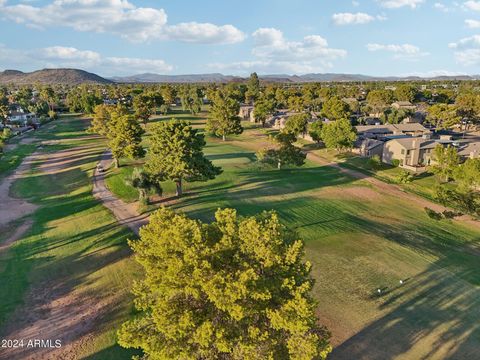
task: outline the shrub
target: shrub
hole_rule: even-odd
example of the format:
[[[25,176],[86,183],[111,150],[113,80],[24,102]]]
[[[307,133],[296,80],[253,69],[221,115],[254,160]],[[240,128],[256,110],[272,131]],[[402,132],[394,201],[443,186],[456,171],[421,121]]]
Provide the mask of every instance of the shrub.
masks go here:
[[[396,159],[392,159],[391,163],[392,163],[393,166],[398,167],[400,166],[400,160]]]
[[[57,112],[56,112],[52,110],[51,109],[48,113],[49,118],[53,120],[57,119],[58,117],[58,116]]]
[[[414,176],[408,171],[406,170],[402,170],[398,175],[396,179],[398,183],[404,184],[409,183],[413,180]]]
[[[424,209],[428,216],[432,219],[437,220],[441,220],[443,218],[442,213],[437,212],[430,208],[426,207]]]
[[[376,170],[380,168],[382,163],[379,155],[373,155],[368,161],[368,165],[371,169]]]
[[[12,137],[13,135],[13,133],[11,129],[6,127],[5,129],[4,127],[2,134],[0,136],[1,139],[5,141]]]

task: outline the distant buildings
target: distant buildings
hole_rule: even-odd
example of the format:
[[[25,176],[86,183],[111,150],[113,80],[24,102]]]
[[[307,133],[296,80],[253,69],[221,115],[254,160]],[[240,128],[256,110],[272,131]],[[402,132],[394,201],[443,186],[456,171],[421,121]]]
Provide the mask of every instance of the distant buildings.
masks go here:
[[[433,149],[438,145],[456,147],[459,155],[463,158],[476,158],[480,157],[480,136],[468,136],[455,141],[451,134],[441,134],[433,133],[422,125],[417,123],[409,123],[407,124],[394,124],[372,125],[356,126],[358,137],[356,144],[356,150],[361,156],[370,157],[377,155],[385,163],[398,165],[413,172],[422,172],[426,170],[428,165],[431,165],[433,161]]]

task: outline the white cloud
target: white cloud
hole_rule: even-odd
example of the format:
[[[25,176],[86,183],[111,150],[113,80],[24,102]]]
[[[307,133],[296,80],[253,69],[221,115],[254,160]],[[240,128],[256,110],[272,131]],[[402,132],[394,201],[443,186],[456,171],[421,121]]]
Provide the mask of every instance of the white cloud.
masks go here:
[[[55,0],[44,6],[37,6],[22,4],[8,5],[0,0],[0,11],[3,16],[20,23],[39,28],[44,28],[58,26],[70,27],[78,31],[104,33],[110,33],[132,41],[139,42],[155,39],[172,40],[200,43],[234,43],[242,41],[245,37],[243,33],[232,25],[226,25],[220,26],[208,23],[201,23],[191,22],[174,25],[167,25],[167,13],[162,8],[138,7],[126,0]]]
[[[469,0],[471,1],[467,1],[463,4],[465,8],[471,10],[476,11],[480,11],[480,1],[475,1]]]
[[[480,65],[480,35],[474,35],[469,37],[464,38],[455,43],[450,43],[448,46],[453,49],[455,49],[454,55],[456,62],[460,64],[465,66]]]
[[[465,24],[468,28],[473,29],[480,28],[480,22],[479,20],[467,19],[466,21],[465,19]]]
[[[313,35],[305,36],[302,41],[289,41],[285,39],[282,32],[273,28],[260,28],[252,34],[255,44],[252,54],[259,58],[289,61],[310,61],[317,60],[325,63],[346,56],[346,50],[330,48],[326,39],[318,35]]]
[[[218,26],[216,25],[205,23],[190,22],[188,23],[182,23],[167,27],[166,32],[169,38],[186,42],[207,43],[214,43],[218,44],[225,43],[237,43],[243,41],[245,38],[245,34],[233,26],[229,25]]]
[[[381,6],[387,8],[392,9],[396,9],[404,7],[409,7],[413,9],[414,9],[418,6],[424,2],[424,0],[377,0],[379,1]]]
[[[301,73],[316,72],[331,68],[334,61],[345,57],[347,53],[344,49],[330,48],[326,39],[319,35],[312,35],[306,36],[300,41],[288,41],[280,30],[273,28],[260,28],[252,34],[254,45],[252,49],[253,60],[233,62],[234,63],[210,63],[209,67],[224,71],[232,71],[236,73],[244,73],[248,71],[253,71],[275,73],[283,72],[300,74]]]
[[[173,66],[160,59],[150,59],[119,57],[104,57],[98,52],[87,50],[80,50],[73,47],[54,46],[30,50],[23,50],[11,49],[0,44],[0,67],[7,68],[17,68],[20,66],[26,66],[37,69],[47,67],[47,68],[64,67],[80,68],[90,71],[97,72],[103,75],[130,75],[137,72],[150,72],[163,73],[173,71]]]
[[[472,36],[460,39],[458,42],[449,44],[449,47],[454,49],[458,49],[462,50],[463,49],[476,48],[480,48],[480,35],[474,35]]]
[[[366,24],[372,22],[376,20],[383,20],[387,19],[383,16],[373,16],[366,13],[359,12],[357,13],[339,13],[333,14],[332,18],[333,22],[337,25],[343,25],[362,24]]]
[[[378,51],[384,51],[393,53],[395,59],[400,59],[415,60],[421,57],[428,55],[428,52],[422,52],[419,47],[409,44],[386,44],[370,43],[366,46],[369,51],[373,52]]]
[[[450,9],[445,5],[446,4],[441,3],[438,2],[433,5],[434,8],[443,12],[449,12]]]

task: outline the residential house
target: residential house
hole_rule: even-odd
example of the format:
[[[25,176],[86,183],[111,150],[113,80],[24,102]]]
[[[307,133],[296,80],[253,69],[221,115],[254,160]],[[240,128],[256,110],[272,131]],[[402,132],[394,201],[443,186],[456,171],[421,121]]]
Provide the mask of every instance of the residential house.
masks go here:
[[[462,142],[458,148],[458,152],[459,156],[465,159],[472,158],[472,159],[476,158],[480,158],[480,141],[476,141],[476,142]]]
[[[254,113],[254,107],[250,105],[242,105],[240,106],[239,117],[243,120],[247,120],[251,122],[255,122]]]
[[[382,159],[383,151],[383,147],[386,142],[382,141],[373,139],[366,138],[368,139],[359,139],[354,145],[354,151],[358,151],[361,156],[370,157],[377,155]]]
[[[391,107],[398,110],[409,110],[413,111],[416,110],[416,106],[411,103],[412,102],[406,101],[398,101],[391,104]]]
[[[399,166],[415,172],[422,172],[426,170],[426,166],[431,165],[432,159],[433,149],[437,146],[438,142],[434,140],[420,137],[402,137],[404,138],[393,139],[386,142],[385,143],[383,148],[382,161],[386,163],[393,164],[395,160],[399,160]]]
[[[421,124],[417,123],[404,123],[400,124],[386,124],[364,125],[356,126],[357,133],[359,137],[376,139],[380,139],[389,136],[405,135],[412,136],[422,136],[430,133],[430,131]]]
[[[11,111],[7,119],[7,121],[11,123],[22,124],[24,125],[30,122],[32,122],[36,121],[36,116],[34,113],[30,113],[22,111]]]

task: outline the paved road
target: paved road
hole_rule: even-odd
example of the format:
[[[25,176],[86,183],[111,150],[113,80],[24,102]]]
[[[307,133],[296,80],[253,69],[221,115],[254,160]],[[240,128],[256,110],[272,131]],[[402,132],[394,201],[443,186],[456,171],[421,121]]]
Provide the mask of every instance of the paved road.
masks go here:
[[[94,197],[102,201],[105,206],[110,209],[119,222],[119,223],[127,226],[138,235],[139,233],[139,229],[144,225],[148,223],[148,215],[145,214],[141,215],[138,214],[135,204],[126,203],[112,194],[105,185],[105,179],[106,173],[98,171],[98,167],[94,172],[93,183],[93,193]],[[103,154],[99,163],[104,169],[108,169],[113,162],[111,152],[107,149]]]

